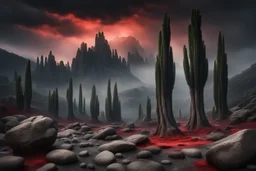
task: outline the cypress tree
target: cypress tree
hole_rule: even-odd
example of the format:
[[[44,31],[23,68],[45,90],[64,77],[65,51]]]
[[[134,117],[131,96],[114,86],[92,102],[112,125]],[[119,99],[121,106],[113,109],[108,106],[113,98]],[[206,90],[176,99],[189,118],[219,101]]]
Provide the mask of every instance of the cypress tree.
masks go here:
[[[21,83],[21,76],[18,76],[16,80],[16,100],[17,108],[21,110],[24,109],[24,99]]]
[[[84,96],[83,107],[83,113],[86,114],[86,101]]]
[[[25,74],[25,84],[24,88],[25,86],[24,97],[24,101],[25,109],[28,110],[30,109],[32,98],[32,87],[31,72],[30,60],[28,60],[28,61]]]
[[[205,114],[204,103],[204,87],[207,80],[208,74],[208,60],[206,57],[206,51],[204,42],[202,38],[201,23],[201,16],[199,10],[193,10],[192,12],[191,23],[188,28],[189,32],[188,41],[189,39],[189,59],[188,56],[187,49],[184,45],[184,58],[183,62],[185,75],[187,83],[190,89],[190,95],[191,99],[190,108],[190,118],[187,124],[187,129],[193,129],[201,127],[209,127],[210,124]]]
[[[149,97],[147,97],[147,107],[146,105],[147,112],[146,110],[147,114],[146,112],[146,118],[145,116],[144,121],[151,121],[151,101]]]
[[[98,121],[99,111],[99,103],[98,96],[96,94],[96,88],[94,84],[92,88],[91,98],[90,105],[91,119],[94,121]]]
[[[83,113],[83,99],[82,90],[82,86],[80,83],[79,90],[79,112],[82,113]]]
[[[58,90],[56,87],[55,93],[56,91],[55,96],[55,111],[56,117],[58,117],[59,111],[59,99],[58,94]]]
[[[73,107],[73,87],[72,78],[70,78],[69,82],[69,86],[67,90],[66,95],[68,106],[68,119],[74,119],[75,117],[74,118]]]
[[[112,120],[113,122],[112,113],[112,104],[111,89],[111,81],[109,78],[108,83],[107,92],[107,96],[105,100],[105,113],[107,121],[111,122]]]
[[[51,99],[52,95],[51,97],[51,91],[49,91],[48,98],[48,112],[49,112],[53,111],[50,109],[52,108],[51,103]]]
[[[17,71],[15,69],[14,76],[14,81],[15,83],[18,77]]]
[[[73,105],[75,113],[77,111],[76,98],[74,98],[74,104]]]
[[[138,115],[138,119],[137,120],[139,121],[143,119],[143,111],[142,106],[143,105],[139,104]]]
[[[179,117],[182,118],[182,113],[180,108],[179,113]]]
[[[157,128],[155,134],[162,137],[167,136],[172,133],[172,131],[182,134],[177,125],[173,114],[172,99],[172,94],[174,86],[176,73],[175,64],[173,60],[173,55],[172,48],[170,45],[171,38],[170,25],[170,18],[165,14],[162,25],[162,29],[159,33],[158,51],[157,60],[155,66],[155,73],[156,91],[157,109],[156,114],[157,112],[158,123]]]
[[[122,120],[121,117],[121,105],[118,95],[118,91],[117,84],[116,82],[114,86],[113,99],[112,113],[112,117],[113,121],[118,122]]]
[[[219,34],[218,41],[218,48],[217,57],[214,63],[214,95],[215,109],[213,112],[213,119],[218,120],[220,120],[225,119],[230,112],[228,109],[227,102],[228,79],[228,70],[227,59],[227,55],[225,51],[225,47],[224,36],[221,35],[221,31]]]

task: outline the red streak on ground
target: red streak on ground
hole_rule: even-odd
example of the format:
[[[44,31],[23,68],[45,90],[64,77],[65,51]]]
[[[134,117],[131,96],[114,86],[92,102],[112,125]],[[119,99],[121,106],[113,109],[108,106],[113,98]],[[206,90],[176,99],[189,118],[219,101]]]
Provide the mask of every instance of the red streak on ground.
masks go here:
[[[212,166],[205,160],[199,160],[195,162],[194,164],[198,169],[199,167],[201,171],[217,171],[217,169]]]
[[[36,154],[35,154],[27,156],[28,155],[24,156],[23,156],[25,160],[25,165],[23,171],[34,171],[39,168],[46,164],[47,162],[45,157],[47,153],[38,153]]]

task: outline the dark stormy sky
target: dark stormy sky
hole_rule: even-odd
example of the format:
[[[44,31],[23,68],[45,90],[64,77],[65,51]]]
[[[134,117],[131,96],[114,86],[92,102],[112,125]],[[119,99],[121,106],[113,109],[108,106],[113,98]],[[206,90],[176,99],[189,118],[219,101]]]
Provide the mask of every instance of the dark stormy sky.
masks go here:
[[[247,67],[252,63],[256,62],[256,24],[255,20],[256,16],[256,0],[153,0],[0,0],[0,47],[26,57],[33,59],[42,54],[46,56],[51,49],[58,60],[62,60],[67,61],[74,57],[77,48],[82,41],[86,42],[90,45],[94,45],[94,36],[99,31],[104,31],[108,40],[123,36],[132,36],[136,38],[146,50],[156,53],[157,45],[157,36],[160,29],[162,17],[166,11],[171,18],[172,44],[174,51],[175,60],[179,64],[183,58],[182,51],[183,44],[187,44],[187,30],[190,19],[191,11],[194,7],[200,9],[203,19],[202,24],[203,34],[207,47],[207,54],[210,61],[215,58],[218,32],[222,31],[225,36],[227,49],[230,73],[232,75]]]

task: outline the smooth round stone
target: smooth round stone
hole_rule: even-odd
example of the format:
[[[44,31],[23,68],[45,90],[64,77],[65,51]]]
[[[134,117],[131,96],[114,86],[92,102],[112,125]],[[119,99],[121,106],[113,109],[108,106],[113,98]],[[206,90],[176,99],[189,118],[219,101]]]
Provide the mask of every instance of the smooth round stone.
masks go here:
[[[127,170],[130,171],[165,171],[164,167],[159,163],[151,160],[143,159],[139,159],[139,160],[132,162],[131,163],[127,165]]]
[[[68,144],[64,143],[59,146],[57,146],[57,149],[61,149],[72,150],[73,149],[73,145],[72,144]]]
[[[74,138],[70,141],[73,143],[79,143],[80,141],[79,142],[78,138]]]
[[[82,142],[84,143],[80,143],[79,146],[80,148],[84,148],[89,146],[89,143],[87,142]]]
[[[166,165],[171,165],[173,163],[169,160],[163,160],[162,159],[161,164]]]
[[[54,150],[50,152],[46,155],[46,159],[51,162],[57,164],[67,164],[77,162],[78,159],[75,153],[71,151],[63,149],[57,149],[59,150]]]
[[[160,147],[156,146],[149,146],[143,149],[144,150],[150,151],[152,154],[159,154],[160,153],[162,149]]]
[[[123,154],[121,153],[116,153],[115,156],[117,158],[123,158]]]
[[[57,169],[56,165],[53,163],[50,163],[46,164],[40,168],[36,170],[39,171],[56,171]]]
[[[146,159],[152,157],[152,153],[150,151],[144,150],[137,153],[137,158],[145,158]]]
[[[202,154],[200,150],[195,148],[189,148],[187,149],[183,149],[182,152],[187,156],[191,158],[201,158],[202,156]]]
[[[18,171],[22,170],[22,169],[24,165],[24,158],[17,156],[5,156],[0,158],[0,170],[3,171]]]
[[[83,162],[84,163],[80,163],[80,167],[82,168],[86,168],[87,166],[87,164]]]
[[[88,134],[84,135],[83,139],[88,140],[93,137],[93,134]]]
[[[119,163],[114,163],[109,165],[108,164],[106,171],[126,171],[125,167],[121,164]]]
[[[79,152],[79,154],[77,154],[81,157],[84,157],[89,155],[89,152],[86,150]]]
[[[181,151],[171,151],[168,153],[168,157],[174,159],[185,159],[185,154]]]
[[[87,168],[93,170],[95,169],[95,167],[92,163],[88,163],[90,164],[87,164]]]
[[[123,159],[122,162],[124,164],[129,164],[131,161],[128,159]]]
[[[103,151],[101,152],[97,155],[95,156],[94,160],[95,164],[100,165],[105,165],[105,166],[110,164],[114,162],[115,160],[115,156],[112,152],[108,151]]]

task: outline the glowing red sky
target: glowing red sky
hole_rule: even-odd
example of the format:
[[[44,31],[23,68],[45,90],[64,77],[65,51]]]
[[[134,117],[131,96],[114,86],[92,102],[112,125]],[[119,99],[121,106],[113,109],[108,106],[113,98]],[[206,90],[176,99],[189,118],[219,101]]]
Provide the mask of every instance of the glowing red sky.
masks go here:
[[[83,34],[76,36],[72,36],[66,37],[58,33],[58,29],[62,29],[57,27],[51,27],[48,25],[43,25],[38,28],[29,28],[24,26],[18,25],[19,28],[28,31],[33,32],[38,35],[45,38],[52,38],[61,42],[55,47],[54,47],[53,51],[57,60],[62,60],[66,61],[70,60],[75,54],[78,47],[80,46],[81,42],[86,42],[90,46],[94,46],[95,34],[100,31],[104,31],[105,36],[109,41],[117,37],[124,37],[131,36],[135,37],[146,50],[150,49],[151,52],[155,54],[157,47],[157,38],[158,32],[161,28],[161,21],[154,19],[147,18],[140,16],[136,14],[128,18],[124,18],[114,24],[110,25],[106,25],[102,24],[100,20],[83,20],[78,18],[71,14],[65,15],[61,15],[49,13],[48,14],[58,18],[63,21],[68,19],[72,21],[75,26],[81,30],[83,30]],[[182,47],[187,41],[187,35],[182,35],[172,34],[172,40],[171,44],[173,47],[175,56],[182,56]],[[186,29],[189,22],[188,20],[187,22],[172,24],[172,30],[178,30],[180,26]],[[153,30],[158,27],[157,31]],[[48,51],[43,54],[47,55]]]

